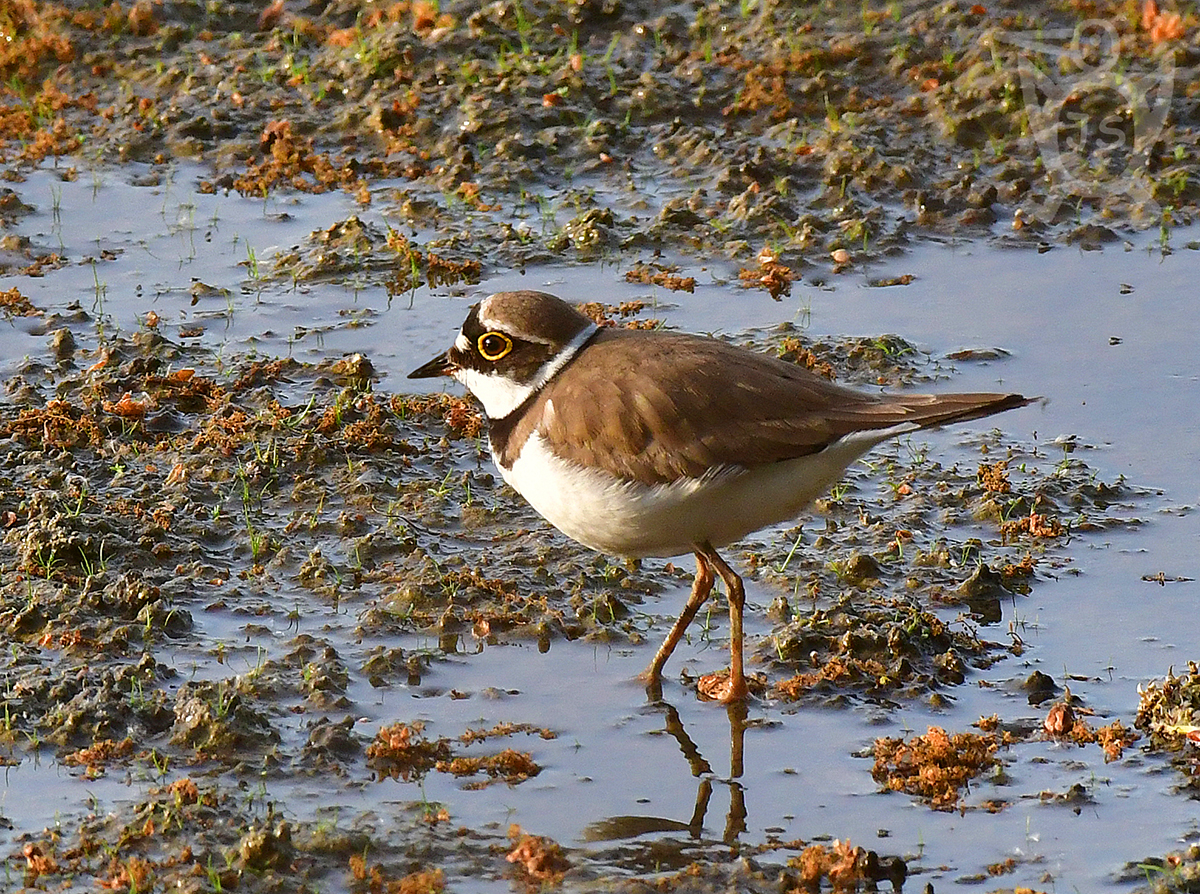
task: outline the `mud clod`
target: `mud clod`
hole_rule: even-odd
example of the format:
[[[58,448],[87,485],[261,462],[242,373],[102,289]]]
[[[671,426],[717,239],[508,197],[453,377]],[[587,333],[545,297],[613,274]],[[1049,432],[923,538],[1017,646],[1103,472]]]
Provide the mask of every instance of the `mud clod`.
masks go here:
[[[939,810],[952,810],[958,807],[963,790],[971,780],[999,766],[995,753],[1007,740],[999,736],[966,733],[948,734],[939,727],[930,727],[926,734],[909,739],[893,738],[878,739],[875,743],[875,765],[872,772],[874,778],[891,790],[917,795]]]

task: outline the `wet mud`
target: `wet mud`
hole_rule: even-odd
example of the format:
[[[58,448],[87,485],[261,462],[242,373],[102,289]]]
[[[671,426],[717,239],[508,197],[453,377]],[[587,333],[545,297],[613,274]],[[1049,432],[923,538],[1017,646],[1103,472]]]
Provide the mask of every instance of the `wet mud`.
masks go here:
[[[1199,62],[1195,16],[1129,4],[639,5],[620,2],[526,3],[43,3],[15,0],[0,10],[0,159],[9,185],[0,191],[0,315],[43,338],[44,351],[19,363],[0,393],[1,760],[12,767],[55,761],[78,783],[125,776],[145,792],[100,812],[83,809],[44,828],[11,829],[7,884],[43,890],[436,892],[492,883],[512,890],[863,890],[902,885],[921,857],[840,840],[740,842],[736,789],[724,835],[609,825],[612,845],[585,848],[520,826],[460,824],[453,805],[424,799],[423,779],[453,778],[461,795],[537,783],[541,745],[566,733],[551,719],[448,730],[405,715],[372,721],[372,692],[405,688],[428,697],[505,701],[502,688],[455,689],[454,667],[487,649],[518,645],[544,652],[578,642],[632,651],[658,640],[671,619],[659,598],[688,587],[688,563],[630,563],[594,554],[556,535],[493,473],[477,407],[464,397],[399,393],[359,354],[314,362],[211,349],[200,326],[146,312],[116,331],[80,302],[38,307],[21,284],[85,262],[100,270],[114,257],[70,257],[13,230],[34,210],[19,189],[35,165],[71,181],[114,165],[135,164],[149,188],[183,160],[203,171],[194,188],[247,198],[344,191],[364,214],[315,222],[305,242],[244,264],[255,288],[332,284],[409,296],[418,288],[466,291],[497,270],[549,264],[616,264],[631,281],[686,295],[701,273],[781,299],[925,238],[971,237],[1014,246],[1101,246],[1148,227],[1168,231],[1193,219],[1198,199],[1190,86],[1170,95],[1169,125],[1135,151],[1114,143],[1088,182],[1128,184],[1076,202],[1047,166],[1018,77],[1012,34],[1109,21],[1132,71],[1158,71],[1168,55],[1181,78]],[[1073,571],[1081,545],[1115,530],[1137,533],[1156,493],[1125,479],[1101,480],[1082,441],[1023,438],[994,429],[963,437],[971,461],[944,466],[913,441],[867,458],[794,529],[755,536],[731,552],[772,599],[752,657],[762,702],[790,711],[948,705],[980,672],[1032,649],[1018,625],[999,629],[1003,607]],[[1144,736],[1194,786],[1195,667],[1155,684],[1137,718],[1094,717],[1063,681],[1014,669],[1044,725],[980,718],[974,730],[933,728],[874,741],[874,782],[935,811],[1003,812],[1005,799],[971,797],[973,781],[999,779],[1032,743],[1067,742],[1103,765]],[[737,340],[860,387],[946,383],[956,364],[1002,360],[1002,351],[931,358],[897,334],[862,333],[836,341],[788,327],[739,333]],[[310,787],[337,800],[388,786],[380,806],[322,815],[274,799]],[[585,310],[606,324],[657,327],[661,307],[593,301]],[[1154,890],[1187,890],[1198,862],[1194,849],[1161,857]],[[192,307],[233,301],[227,289],[187,282]],[[1122,116],[1121,98],[1093,95],[1080,113]],[[1069,789],[1044,798],[1077,811],[1089,796]],[[748,722],[730,712],[734,754]],[[696,636],[721,640],[715,619]],[[383,205],[388,226],[365,219]]]

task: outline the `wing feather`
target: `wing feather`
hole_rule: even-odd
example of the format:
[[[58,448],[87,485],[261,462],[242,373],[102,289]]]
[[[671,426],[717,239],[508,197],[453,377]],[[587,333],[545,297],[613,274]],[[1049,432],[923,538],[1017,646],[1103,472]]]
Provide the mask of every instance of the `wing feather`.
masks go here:
[[[916,429],[984,416],[1030,402],[1014,394],[867,394],[839,386],[793,364],[707,338],[680,334],[604,330],[586,347],[586,375],[572,363],[551,380],[533,402],[526,420],[565,458],[648,484],[666,483],[684,477],[700,478],[714,469],[772,463],[814,453],[850,434],[906,426]],[[649,339],[655,350],[644,350]],[[552,412],[543,411],[552,400]]]

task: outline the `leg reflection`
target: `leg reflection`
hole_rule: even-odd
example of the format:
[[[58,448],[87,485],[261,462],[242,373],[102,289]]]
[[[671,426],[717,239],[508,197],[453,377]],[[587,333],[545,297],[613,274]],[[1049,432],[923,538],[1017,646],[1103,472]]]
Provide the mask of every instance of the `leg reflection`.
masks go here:
[[[695,807],[692,817],[688,825],[690,837],[696,840],[702,839],[704,820],[712,791],[712,781],[708,777],[701,779],[698,789]]]
[[[747,830],[746,820],[747,816],[744,786],[734,780],[740,779],[744,772],[744,736],[747,725],[748,709],[744,700],[727,703],[727,711],[730,723],[730,807],[723,840],[726,844],[733,845],[737,843],[738,836]]]
[[[700,753],[698,748],[685,729],[677,709],[672,705],[660,700],[658,706],[664,709],[666,730],[678,742],[681,751],[688,762],[693,776],[701,776],[712,772],[711,767]]]
[[[726,705],[730,726],[730,770],[728,779],[724,780],[730,792],[730,806],[722,839],[726,844],[736,845],[740,834],[746,831],[747,812],[744,787],[738,781],[744,774],[744,741],[748,720],[748,708],[745,702],[738,700]],[[688,826],[690,836],[698,841],[702,837],[704,821],[712,793],[715,774],[684,726],[678,710],[660,698],[655,701],[654,707],[661,710],[664,716],[666,732],[676,740],[693,776],[700,779],[694,811]]]
[[[730,778],[735,779],[741,778],[744,771],[744,734],[747,726],[748,708],[744,702],[727,704],[727,711],[730,723],[731,737],[731,761]]]

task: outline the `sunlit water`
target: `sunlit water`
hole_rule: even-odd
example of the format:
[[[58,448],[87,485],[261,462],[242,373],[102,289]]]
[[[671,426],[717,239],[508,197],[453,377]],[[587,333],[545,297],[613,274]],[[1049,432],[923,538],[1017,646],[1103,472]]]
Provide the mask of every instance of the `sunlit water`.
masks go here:
[[[1194,305],[1200,257],[1177,231],[1165,256],[1155,233],[1093,253],[1060,247],[1042,254],[975,243],[915,245],[905,257],[827,278],[827,287],[798,284],[782,303],[730,281],[731,269],[683,260],[700,285],[692,296],[625,284],[617,267],[600,265],[494,273],[480,286],[389,298],[379,285],[284,284],[261,276],[274,255],[350,214],[402,228],[383,202],[365,212],[341,195],[258,201],[192,191],[193,170],[157,186],[131,186],[125,169],[65,182],[43,171],[16,189],[37,211],[17,225],[39,251],[59,251],[71,266],[40,279],[0,276],[0,289],[16,285],[38,306],[64,315],[74,301],[110,330],[133,331],[152,308],[168,327],[204,327],[192,340],[224,354],[286,355],[312,361],[357,350],[372,358],[387,392],[414,388],[402,375],[447,346],[469,302],[498,289],[536,286],[575,300],[655,298],[673,328],[734,334],[790,320],[817,334],[899,334],[939,357],[960,348],[1002,348],[1013,356],[997,363],[960,363],[953,390],[1013,389],[1048,399],[997,422],[1019,438],[1072,435],[1093,448],[1084,457],[1106,482],[1120,475],[1163,494],[1144,506],[1145,525],[1081,538],[1068,547],[1076,570],[1007,603],[993,639],[1013,623],[1032,649],[971,678],[945,712],[918,705],[892,711],[795,709],[768,702],[751,706],[740,775],[733,779],[730,719],[724,709],[699,702],[677,683],[679,668],[708,671],[724,662],[720,648],[695,640],[677,653],[664,693],[684,732],[632,682],[654,646],[620,649],[557,641],[544,655],[531,644],[495,647],[435,664],[418,689],[351,687],[364,735],[395,719],[424,719],[435,736],[505,720],[552,727],[559,738],[516,741],[545,769],[521,787],[463,791],[452,777],[434,773],[420,786],[393,782],[350,791],[272,782],[270,794],[300,819],[424,799],[445,803],[456,824],[504,829],[510,823],[593,852],[665,836],[681,841],[845,838],[876,850],[910,856],[913,869],[942,889],[1012,855],[1022,863],[999,883],[1065,891],[1128,890],[1114,879],[1123,866],[1200,838],[1197,804],[1172,791],[1176,779],[1161,758],[1131,749],[1119,763],[1050,743],[1021,745],[1002,788],[984,784],[970,798],[998,797],[1012,802],[1003,812],[936,813],[904,795],[879,793],[862,750],[876,737],[938,724],[954,731],[997,711],[1007,722],[1042,716],[1008,685],[1038,667],[1059,681],[1073,674],[1072,690],[1102,717],[1132,722],[1137,684],[1200,656],[1200,634],[1193,620],[1197,583],[1151,584],[1142,575],[1200,578],[1196,503],[1200,486],[1200,379],[1194,359],[1200,324]],[[7,771],[0,812],[13,826],[0,840],[138,795],[153,780],[115,777],[85,781],[44,756]],[[46,322],[30,317],[0,328],[0,371],[6,377],[44,351]],[[1095,800],[1079,811],[1038,802],[1042,791],[1062,792],[1078,781]],[[197,614],[197,635],[237,640],[238,618]],[[957,433],[929,434],[932,454],[953,462]],[[904,273],[917,276],[909,287],[875,288],[866,282]],[[195,280],[229,293],[192,302]],[[747,598],[760,607],[772,597],[750,581]],[[726,827],[744,810],[745,831],[735,836]],[[229,670],[199,665],[195,676],[224,675]],[[474,695],[461,701],[445,697],[451,687]],[[346,628],[360,605],[341,606]],[[753,612],[752,636],[769,629]],[[257,660],[235,651],[230,666]],[[281,646],[295,632],[278,630]]]

